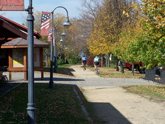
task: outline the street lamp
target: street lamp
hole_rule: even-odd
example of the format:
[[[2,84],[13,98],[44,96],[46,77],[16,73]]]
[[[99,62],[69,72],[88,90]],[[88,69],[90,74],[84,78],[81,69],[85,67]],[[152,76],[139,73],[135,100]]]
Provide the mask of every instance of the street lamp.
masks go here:
[[[56,41],[56,37],[55,36],[55,40],[54,51],[54,71],[56,74],[56,70],[58,66],[57,57],[56,42],[58,41]],[[64,40],[63,39],[63,35],[61,33],[61,37],[60,41],[63,42]]]
[[[35,109],[36,111],[34,100],[34,46],[33,48],[34,42],[34,18],[32,10],[33,9],[32,4],[32,0],[29,0],[29,5],[27,9],[25,11],[29,12],[28,13],[27,22],[28,20],[28,39],[27,37],[28,41],[28,102],[27,107],[28,105],[27,109],[28,123],[29,124],[35,124],[36,122]]]
[[[61,40],[59,41],[63,42],[64,41],[62,36],[61,35]]]
[[[52,70],[53,64],[53,34],[52,32],[51,39],[51,62],[50,75],[49,88],[54,88],[53,81],[53,68]],[[63,23],[64,26],[68,26],[72,24],[70,23],[69,19],[68,12],[66,8],[62,6],[59,6],[57,7],[51,12],[52,16],[52,30],[53,28],[53,18],[54,20],[53,15],[54,11],[58,8],[62,8],[66,10],[67,15],[67,19],[66,19],[65,23]]]
[[[66,36],[67,34],[65,30],[65,26],[67,26],[63,24],[65,23],[61,24],[63,23],[59,23],[55,25],[55,39],[54,52],[54,71],[56,74],[56,70],[58,66],[57,57],[56,43],[56,36],[57,32],[56,34],[56,28],[59,24],[64,25],[64,30],[62,34],[61,33],[61,40],[59,41],[63,41],[63,37],[62,36]]]

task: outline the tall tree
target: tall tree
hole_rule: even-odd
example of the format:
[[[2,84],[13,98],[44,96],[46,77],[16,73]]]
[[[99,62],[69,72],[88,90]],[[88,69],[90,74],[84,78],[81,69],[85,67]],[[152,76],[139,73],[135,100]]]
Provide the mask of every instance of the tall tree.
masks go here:
[[[145,35],[144,39],[139,40],[139,44],[142,44],[142,48],[140,52],[142,55],[146,55],[145,56],[141,56],[140,58],[145,65],[147,69],[152,69],[154,68],[156,63],[159,65],[161,65],[165,64],[165,25],[165,1],[163,0],[141,0],[142,4],[142,11],[147,18],[141,21],[141,26],[142,26],[144,31],[147,32],[146,37]]]
[[[88,40],[89,49],[91,53],[96,54],[101,54],[99,53],[107,54],[111,52],[113,52],[114,44],[117,42],[119,42],[119,37],[124,23],[129,20],[128,19],[127,16],[123,15],[123,10],[127,9],[128,10],[130,3],[129,1],[125,0],[122,1],[118,0],[103,0],[102,3],[102,4],[99,9],[97,18],[95,20],[94,27],[92,31],[92,33],[89,39]],[[118,71],[118,65],[116,65],[117,69]],[[115,63],[118,64],[118,62]],[[117,58],[116,60],[118,60]]]
[[[82,6],[79,11],[80,11],[80,15],[79,20],[81,23],[79,23],[81,27],[82,33],[81,41],[85,44],[87,45],[87,40],[90,36],[93,29],[94,31],[94,23],[98,15],[99,10],[101,3],[102,0],[81,0]],[[88,49],[88,47],[86,47],[86,53],[89,54]]]

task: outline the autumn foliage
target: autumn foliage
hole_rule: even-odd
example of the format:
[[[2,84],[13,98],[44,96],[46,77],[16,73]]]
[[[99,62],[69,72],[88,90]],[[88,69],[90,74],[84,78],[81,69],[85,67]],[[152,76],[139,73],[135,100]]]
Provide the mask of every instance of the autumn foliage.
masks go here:
[[[143,62],[146,69],[153,69],[155,66],[155,64],[161,65],[165,65],[165,10],[164,8],[165,4],[165,0],[141,0],[141,2],[128,0],[128,1],[122,0],[124,1],[115,0],[117,1],[111,0],[104,0],[98,12],[98,15],[95,21],[95,24],[89,39],[88,40],[89,51],[94,54],[105,54],[112,53],[116,56],[122,61],[131,62],[129,63]]]

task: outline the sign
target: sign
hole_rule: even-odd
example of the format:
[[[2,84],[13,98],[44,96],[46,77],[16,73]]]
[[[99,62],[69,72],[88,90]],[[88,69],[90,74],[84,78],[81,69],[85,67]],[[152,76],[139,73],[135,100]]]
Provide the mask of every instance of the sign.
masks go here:
[[[15,49],[11,50],[14,52],[12,52],[13,60],[13,67],[24,67],[23,58],[23,49]]]
[[[0,0],[0,11],[24,11],[24,0]]]

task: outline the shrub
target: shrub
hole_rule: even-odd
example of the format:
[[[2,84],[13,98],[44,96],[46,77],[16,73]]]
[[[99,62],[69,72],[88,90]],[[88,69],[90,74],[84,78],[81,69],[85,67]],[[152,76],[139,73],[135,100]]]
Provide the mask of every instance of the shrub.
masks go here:
[[[94,64],[94,57],[91,55],[90,55],[87,60],[87,64],[88,66],[92,66],[93,68]],[[99,59],[99,67],[101,67],[101,59]]]
[[[65,62],[63,59],[59,59],[57,60],[58,64],[58,65],[62,65],[66,63]]]
[[[92,55],[88,57],[87,61],[87,65],[90,66],[94,66],[94,57]]]
[[[67,59],[70,65],[71,64],[76,64],[81,62],[80,58],[78,56],[74,56],[71,58]]]

